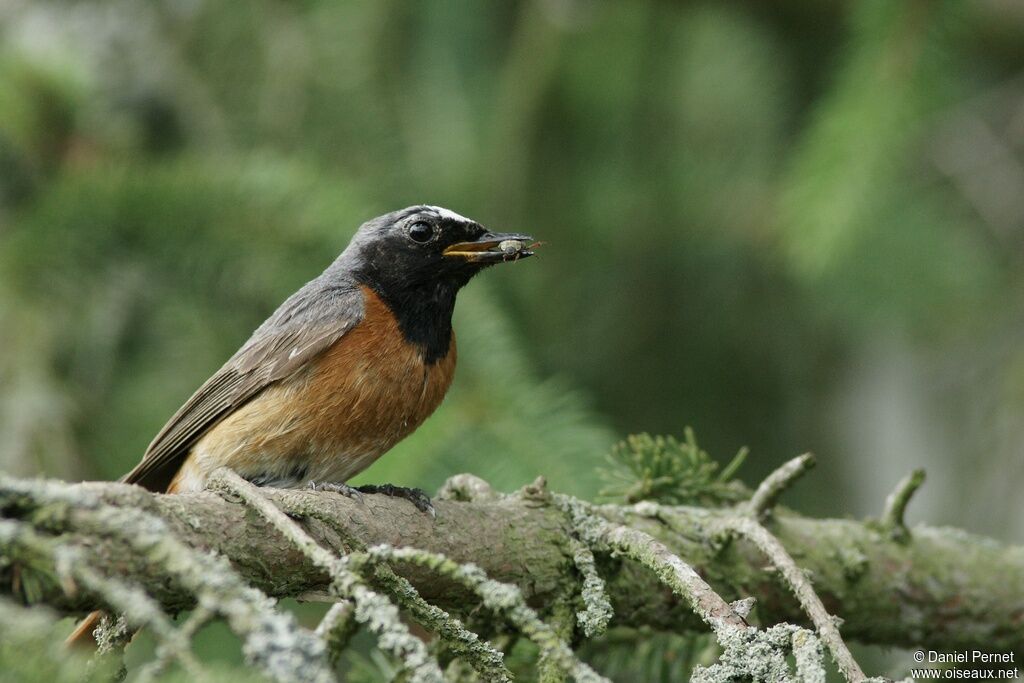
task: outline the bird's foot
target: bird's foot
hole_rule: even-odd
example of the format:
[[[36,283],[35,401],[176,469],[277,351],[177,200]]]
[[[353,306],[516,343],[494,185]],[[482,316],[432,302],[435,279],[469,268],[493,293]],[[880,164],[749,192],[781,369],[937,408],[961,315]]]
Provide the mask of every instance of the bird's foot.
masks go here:
[[[371,484],[355,487],[359,492],[367,494],[373,494],[377,493],[393,497],[402,498],[411,502],[417,509],[428,514],[433,518],[436,514],[430,498],[424,491],[418,488],[409,488],[388,484],[376,485]]]
[[[363,502],[363,496],[360,489],[343,483],[318,482],[310,481],[307,485],[307,489],[314,491],[320,491],[335,492],[350,498],[358,502]]]

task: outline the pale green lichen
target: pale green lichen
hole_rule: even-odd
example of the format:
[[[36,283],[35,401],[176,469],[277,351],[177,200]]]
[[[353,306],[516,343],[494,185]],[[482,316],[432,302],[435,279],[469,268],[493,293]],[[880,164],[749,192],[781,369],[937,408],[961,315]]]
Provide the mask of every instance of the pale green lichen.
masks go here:
[[[136,677],[136,681],[156,680],[161,673],[169,666],[172,658],[178,657],[178,650],[174,648],[168,648],[165,640],[159,639],[157,646],[154,659],[141,667]],[[215,612],[199,604],[185,622],[177,629],[175,640],[180,643],[179,647],[188,647],[200,629],[216,616]],[[203,676],[198,676],[194,673],[195,667],[189,667],[190,677],[195,680],[210,680],[212,677],[204,672]]]
[[[796,629],[791,636],[791,643],[796,669],[797,679],[803,683],[825,683],[827,675],[824,663],[824,654],[820,639],[812,632],[805,629]]]
[[[747,627],[745,621],[686,563],[657,540],[642,531],[628,527],[611,524],[597,513],[592,506],[572,497],[553,493],[551,499],[555,505],[569,516],[574,531],[581,540],[591,547],[608,549],[618,552],[651,569],[660,580],[686,601],[695,612],[717,633],[731,629]]]
[[[39,509],[58,509],[65,505],[74,510],[75,524],[81,532],[103,536],[113,535],[122,539],[135,552],[163,570],[171,579],[196,596],[197,600],[225,618],[228,624],[243,640],[243,653],[250,664],[272,679],[284,683],[296,681],[328,682],[334,679],[326,666],[323,642],[298,626],[291,615],[276,611],[272,602],[260,591],[250,586],[234,571],[226,560],[200,551],[181,542],[172,534],[164,521],[145,512],[142,505],[124,509],[103,504],[100,487],[81,486],[71,487],[53,482],[4,479],[0,484],[5,498],[20,497],[22,504]],[[126,499],[141,496],[140,502],[146,499],[146,492],[127,489],[120,494]]]
[[[869,561],[865,553],[855,546],[839,548],[835,554],[836,559],[842,571],[844,578],[851,583],[860,579],[869,570]]]
[[[56,550],[54,563],[58,574],[68,582],[75,583],[101,597],[103,601],[120,615],[112,627],[102,626],[97,640],[98,650],[101,655],[125,643],[130,634],[143,627],[149,628],[157,638],[157,658],[139,672],[139,680],[144,681],[152,680],[164,669],[171,659],[177,660],[190,677],[197,678],[202,675],[202,668],[193,656],[190,646],[191,636],[188,632],[176,629],[159,604],[137,587],[117,578],[102,576],[89,567],[82,552],[75,548],[61,547]]]
[[[333,584],[339,595],[350,596],[355,606],[354,618],[377,636],[378,648],[396,658],[407,673],[407,679],[412,683],[440,683],[444,678],[437,663],[429,653],[422,641],[412,635],[402,620],[397,607],[385,597],[368,588],[355,574],[349,572],[338,577]]]
[[[201,604],[223,616],[233,630],[243,638],[243,654],[252,665],[279,681],[331,681],[331,675],[326,667],[324,644],[297,624],[290,614],[278,612],[273,601],[260,591],[246,584],[224,559],[200,552],[178,541],[160,520],[151,516],[114,509],[101,509],[93,516],[98,530],[124,534],[125,540],[139,552],[161,566],[187,589],[195,594]]]
[[[351,601],[343,600],[332,605],[315,630],[315,635],[324,640],[327,647],[329,659],[333,667],[338,664],[343,653],[358,630],[358,623],[354,617],[354,608]]]
[[[135,632],[129,625],[128,621],[123,614],[114,616],[103,612],[92,634],[96,642],[96,653],[98,657],[119,653],[130,641]]]
[[[112,516],[103,525],[108,529],[123,529],[133,537],[126,539],[141,552],[160,564],[189,590],[194,593],[201,604],[225,617],[230,627],[243,638],[243,653],[249,663],[277,681],[330,681],[332,677],[326,666],[324,644],[297,624],[291,615],[277,611],[274,603],[263,593],[245,583],[231,568],[226,560],[194,550],[178,541],[154,518],[144,518],[138,523],[125,518],[136,517],[128,512]]]
[[[464,627],[462,623],[444,610],[425,601],[407,579],[398,575],[383,563],[362,561],[366,554],[354,554],[344,558],[348,567],[383,591],[422,626],[437,635],[450,647],[453,654],[466,660],[485,680],[500,683],[511,680],[511,675],[504,665],[504,655],[477,635]],[[291,514],[314,518],[332,525],[336,520],[326,517],[319,509],[285,496],[278,502],[284,511]],[[365,550],[364,544],[352,535],[343,533],[346,544],[357,552]],[[471,485],[476,490],[480,489],[479,483]]]
[[[554,600],[547,612],[548,623],[557,637],[567,643],[571,643],[575,629],[575,618],[572,595],[567,594]],[[537,665],[537,683],[565,683],[568,677],[567,672],[549,652],[541,652]]]
[[[409,582],[396,574],[387,566],[379,565],[374,568],[374,576],[388,594],[420,624],[443,639],[453,654],[466,660],[485,680],[497,683],[504,683],[512,679],[511,673],[504,667],[504,655],[474,633],[465,628],[461,622],[442,609],[426,602]]]
[[[824,675],[820,647],[815,654],[813,643],[816,639],[812,633],[795,626],[784,624],[765,629],[747,628],[734,630],[718,638],[722,651],[717,662],[709,666],[696,668],[690,680],[694,683],[731,683],[745,679],[754,683],[823,683],[825,678],[818,678],[819,674]],[[791,670],[787,657],[791,651],[796,657],[797,669],[795,673]],[[797,633],[801,634],[799,656],[795,651],[794,638]]]
[[[37,534],[35,529],[31,524],[10,520],[0,519],[0,549],[4,550],[0,558],[0,568],[12,573],[16,570],[18,574],[18,587],[11,591],[27,604],[33,604],[39,601],[48,586],[59,585],[60,581],[53,567],[54,540]],[[69,586],[61,586],[66,591]]]
[[[377,636],[379,649],[392,655],[400,662],[412,683],[442,683],[443,677],[439,665],[429,654],[423,642],[411,634],[401,618],[397,607],[385,597],[370,589],[356,572],[352,571],[344,559],[323,548],[298,525],[253,485],[229,470],[221,468],[208,477],[208,488],[236,496],[266,519],[308,558],[331,577],[330,592],[337,597],[352,600],[355,618]],[[314,638],[321,648],[325,647],[323,641]]]
[[[788,680],[784,653],[772,639],[777,636],[748,626],[741,615],[730,605],[687,564],[654,538],[634,528],[612,524],[600,516],[592,506],[568,496],[549,494],[549,499],[569,516],[574,531],[582,541],[595,548],[603,547],[623,554],[652,570],[659,579],[687,601],[690,606],[713,630],[724,651],[718,664],[702,672],[709,682],[724,671],[727,678],[733,675],[741,657],[729,645],[738,638],[744,639],[748,651],[756,653],[759,646],[764,657],[745,660],[750,666],[758,662],[761,670],[743,673],[757,680]],[[840,636],[837,626],[825,610],[807,578],[780,544],[757,520],[771,510],[782,491],[814,464],[813,456],[806,454],[788,462],[765,479],[748,502],[720,522],[721,529],[739,533],[755,543],[777,565],[828,646],[844,677],[852,683],[862,682],[865,677]],[[654,509],[645,516],[658,518],[658,510]]]
[[[24,607],[4,598],[0,598],[0,679],[7,681],[46,681],[50,683],[108,683],[123,679],[121,658],[117,656],[94,657],[89,661],[83,652],[65,649],[62,641],[67,629],[60,621],[60,616],[43,606]]]
[[[448,478],[438,491],[435,497],[439,500],[468,501],[494,500],[500,497],[486,480],[468,473],[461,473]]]
[[[905,524],[905,511],[910,501],[916,492],[924,483],[926,476],[925,469],[916,469],[901,480],[886,499],[885,506],[880,522],[883,529],[888,532],[894,540],[905,543],[909,541],[910,533]]]
[[[0,520],[0,545],[5,556],[0,561],[0,572],[16,566],[21,578],[37,582],[34,589],[31,585],[21,588],[39,595],[53,594],[54,587],[73,583],[86,594],[75,599],[87,606],[90,600],[102,591],[68,571],[55,571],[51,559],[55,548],[66,546],[90,553],[92,549],[79,543],[97,537],[104,543],[116,536],[116,547],[122,548],[124,537],[139,558],[144,558],[152,568],[139,580],[151,582],[154,575],[174,587],[168,605],[183,606],[183,596],[194,595],[202,608],[209,606],[211,612],[227,616],[232,629],[239,633],[248,648],[252,641],[259,642],[259,618],[278,619],[276,607],[260,592],[244,593],[239,585],[249,588],[227,563],[176,542],[164,542],[169,525],[148,514],[147,510],[159,510],[163,503],[143,492],[115,485],[100,487],[54,485],[50,482],[21,482],[6,480],[0,482],[0,502],[6,515],[13,514],[23,521]],[[524,492],[536,507],[555,501],[572,519],[573,534],[580,542],[569,539],[571,554],[580,565],[575,547],[582,547],[593,558],[591,550],[609,551],[635,560],[652,568],[660,579],[667,584],[685,577],[675,560],[683,564],[680,557],[689,557],[686,550],[671,557],[663,555],[649,542],[655,539],[648,534],[628,535],[629,527],[620,527],[608,518],[621,522],[635,512],[649,519],[635,520],[640,528],[648,528],[657,522],[664,524],[667,531],[699,537],[702,542],[724,529],[730,529],[729,535],[736,535],[732,525],[738,519],[757,524],[756,516],[744,517],[742,507],[726,510],[703,510],[707,517],[694,522],[694,512],[665,508],[652,502],[642,502],[631,509],[615,506],[600,508],[570,498],[571,504],[561,505],[565,498],[549,493],[542,485],[535,485]],[[327,566],[348,571],[363,589],[369,590],[368,584],[391,598],[393,610],[398,605],[430,628],[440,631],[448,627],[462,627],[454,618],[445,626],[446,613],[426,603],[415,591],[406,594],[400,582],[387,576],[388,569],[382,560],[351,557],[342,559],[318,546],[314,542],[313,546],[303,546],[304,551],[318,548],[332,558]],[[839,545],[826,549],[828,561],[823,564],[820,556],[796,554],[798,558],[808,557],[814,560],[820,580],[830,585],[829,592],[835,596],[835,581],[852,582],[864,573],[877,574],[875,565],[868,566],[866,558],[877,556],[870,543],[885,544],[890,540],[868,530],[861,540],[849,548]],[[789,648],[796,665],[795,679],[819,681],[822,645],[816,635],[805,632],[803,637],[795,630]],[[309,642],[322,644],[322,638],[304,632],[291,622],[282,634],[272,633],[263,641],[267,652],[278,647],[294,648],[291,652],[310,653]],[[952,530],[932,531],[915,531],[915,540],[933,546],[940,535],[947,547],[962,540],[962,546],[977,552],[999,550],[993,542],[980,540]],[[306,673],[302,668],[304,660],[300,658],[298,666],[285,673],[285,658],[275,657],[277,668],[259,660],[259,652],[251,655],[249,661],[276,680],[297,680]],[[40,535],[42,551],[37,552],[27,545],[12,542],[12,529],[19,532],[25,528],[58,532],[63,536]],[[788,515],[780,515],[776,521],[787,547],[807,547],[799,533],[793,534]],[[785,647],[766,636],[756,640],[757,629],[726,626],[724,633],[716,630],[723,639],[741,631],[752,639],[743,642]],[[514,613],[517,595],[497,588],[487,602]],[[772,674],[776,653],[759,663],[748,665],[758,676]],[[552,636],[566,647],[570,632],[561,630],[565,622],[560,619],[554,628],[547,626]],[[447,642],[450,635],[468,642],[477,637],[469,631],[449,632],[438,639]],[[203,619],[191,620],[179,630],[186,636]],[[708,667],[709,675],[727,674],[726,661],[721,668]],[[125,621],[125,628],[105,629],[104,633],[125,635],[129,630]],[[919,544],[899,546],[897,552],[912,553]],[[895,621],[912,624],[924,617],[900,618]],[[240,598],[244,601],[252,597],[247,611],[235,602]],[[801,584],[781,570],[780,574],[787,583]],[[494,680],[475,672],[461,677]],[[739,616],[743,616],[739,603],[728,607]],[[413,680],[413,674],[408,670],[402,674],[401,680]],[[911,600],[899,609],[919,609]],[[563,670],[557,666],[544,669],[554,675]],[[770,509],[776,496],[770,495],[765,509]],[[960,571],[953,562],[949,568],[935,571]],[[110,514],[109,508],[122,508],[121,514]],[[272,494],[272,498],[279,503],[284,494]],[[978,631],[977,638],[984,638],[990,631]],[[370,596],[362,594],[362,602],[368,605]],[[378,610],[364,616],[370,622]],[[723,577],[711,573],[716,584]],[[159,627],[151,627],[160,640]],[[459,486],[464,491],[480,487]],[[557,648],[553,650],[555,661],[559,661]],[[165,594],[153,593],[161,599],[168,599]],[[136,614],[132,623],[140,623],[140,617]],[[107,597],[107,605],[117,602]],[[289,524],[302,531],[291,519]],[[871,529],[880,530],[877,521]],[[795,576],[803,575],[797,566]],[[765,490],[782,491],[774,486]],[[581,568],[579,573],[585,576],[587,571]],[[754,543],[764,547],[764,540]],[[421,609],[418,615],[411,606]],[[793,481],[788,475],[781,480]],[[241,623],[246,619],[251,620],[248,625]],[[688,526],[680,521],[685,516]],[[737,586],[750,586],[739,581]],[[547,515],[559,522],[556,515]],[[762,527],[769,537],[776,538]],[[849,680],[869,680],[853,677]],[[296,536],[300,544],[304,538]],[[829,635],[827,627],[821,631]],[[447,667],[454,672],[458,667]],[[380,595],[385,604],[391,604]],[[839,596],[845,606],[845,597]],[[908,626],[908,632],[917,632]],[[160,523],[153,526],[152,519]],[[396,616],[393,611],[388,620]],[[132,589],[127,583],[123,588]]]
[[[597,571],[594,555],[589,547],[574,538],[570,542],[574,563],[583,578],[583,583],[580,595],[585,609],[576,612],[577,623],[587,637],[593,637],[604,633],[613,615],[612,607],[606,589],[605,583]]]
[[[757,517],[765,516],[771,512],[781,494],[789,488],[794,482],[815,465],[816,461],[813,454],[805,453],[783,464],[764,479],[744,506],[746,512]]]
[[[93,672],[112,668],[117,670],[113,680],[118,683],[126,679],[128,671],[124,661],[125,650],[135,632],[129,625],[123,615],[112,616],[104,613],[100,618],[92,634],[96,642],[96,652],[89,660],[87,667],[87,674]]]
[[[475,593],[485,606],[499,613],[537,646],[545,656],[582,683],[608,683],[606,679],[578,659],[564,640],[559,637],[552,628],[541,620],[534,610],[527,606],[521,593],[517,587],[492,580],[480,569],[472,564],[459,564],[442,555],[412,548],[394,548],[383,544],[368,549],[367,554],[378,559],[406,562],[428,568],[437,573],[457,582]]]
[[[837,623],[825,608],[806,574],[796,563],[778,540],[752,515],[725,519],[722,523],[723,528],[738,533],[761,550],[778,570],[785,581],[814,625],[819,636],[823,640],[842,674],[851,683],[859,683],[866,678],[841,637]]]

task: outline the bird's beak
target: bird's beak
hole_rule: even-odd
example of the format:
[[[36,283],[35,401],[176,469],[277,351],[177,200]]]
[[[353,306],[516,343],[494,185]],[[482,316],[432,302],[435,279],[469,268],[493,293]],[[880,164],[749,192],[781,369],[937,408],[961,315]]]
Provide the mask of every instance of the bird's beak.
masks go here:
[[[446,248],[443,253],[444,257],[457,258],[474,263],[489,264],[516,260],[534,255],[533,248],[540,244],[528,235],[516,233],[495,233],[487,232],[475,241],[456,243]]]

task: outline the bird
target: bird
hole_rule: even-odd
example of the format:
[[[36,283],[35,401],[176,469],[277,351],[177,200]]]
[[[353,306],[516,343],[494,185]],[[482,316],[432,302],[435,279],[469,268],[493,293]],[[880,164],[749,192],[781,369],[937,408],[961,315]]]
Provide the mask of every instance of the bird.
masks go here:
[[[255,485],[282,488],[325,488],[358,497],[363,493],[380,493],[406,498],[422,510],[433,513],[429,498],[420,490],[388,485],[347,486],[347,482],[420,426],[438,408],[454,377],[457,353],[452,317],[457,293],[480,271],[492,265],[531,257],[539,243],[524,233],[493,233],[478,222],[436,205],[416,205],[376,217],[362,224],[342,253],[320,274],[287,298],[230,358],[178,410],[152,440],[139,463],[120,480],[160,493],[200,492],[211,472],[226,466]],[[100,613],[87,616],[66,642],[88,640]]]

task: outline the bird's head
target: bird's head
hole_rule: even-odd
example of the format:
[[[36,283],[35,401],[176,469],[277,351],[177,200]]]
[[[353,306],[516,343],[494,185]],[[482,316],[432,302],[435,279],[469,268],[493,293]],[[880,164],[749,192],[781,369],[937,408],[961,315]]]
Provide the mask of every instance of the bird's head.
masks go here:
[[[468,282],[477,272],[491,265],[519,260],[534,255],[535,239],[525,234],[492,232],[473,220],[441,207],[420,205],[383,215],[367,222],[358,230],[342,259],[361,281],[383,290],[399,290],[429,288],[433,285],[457,290]]]

